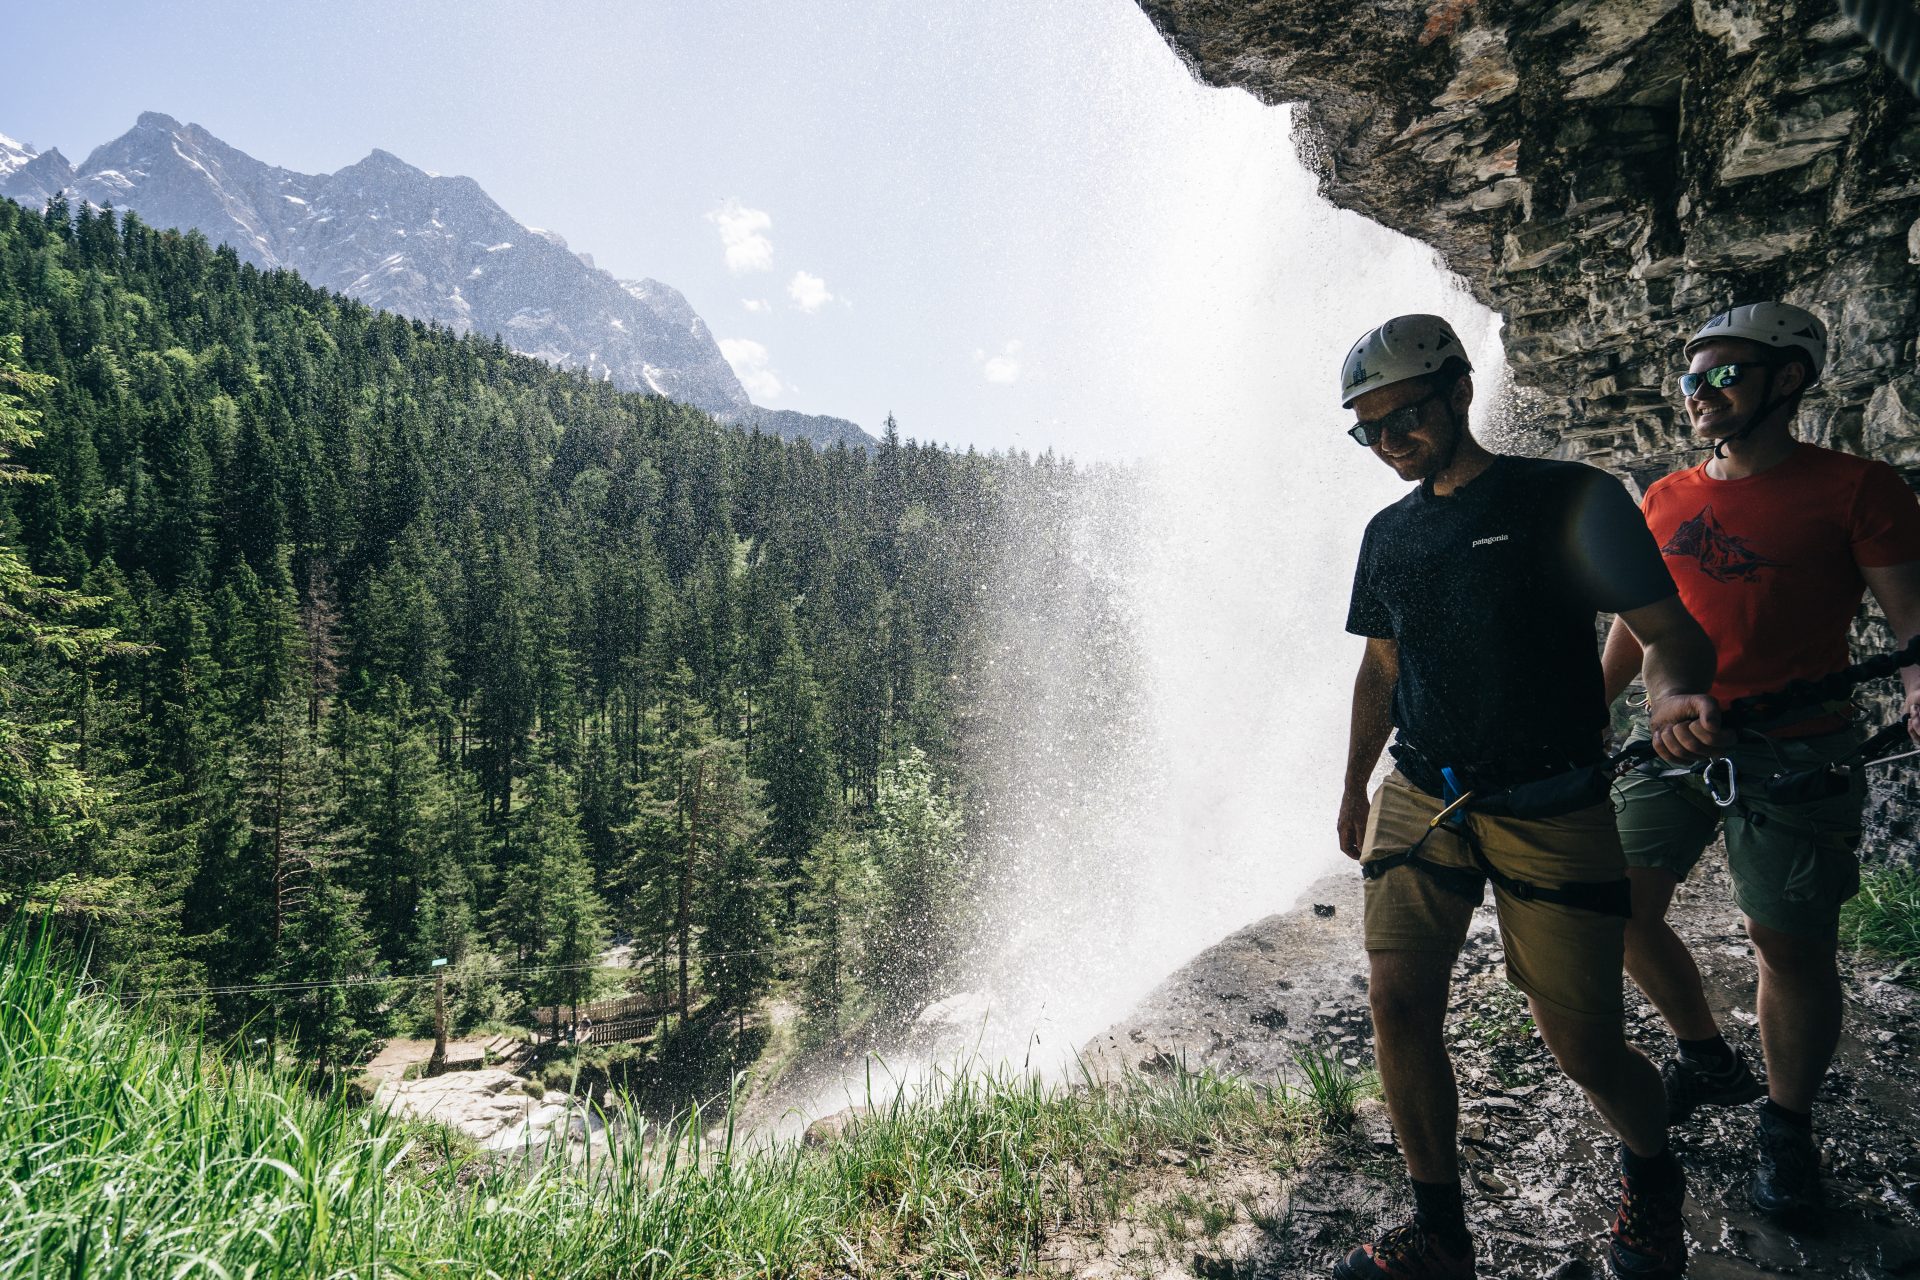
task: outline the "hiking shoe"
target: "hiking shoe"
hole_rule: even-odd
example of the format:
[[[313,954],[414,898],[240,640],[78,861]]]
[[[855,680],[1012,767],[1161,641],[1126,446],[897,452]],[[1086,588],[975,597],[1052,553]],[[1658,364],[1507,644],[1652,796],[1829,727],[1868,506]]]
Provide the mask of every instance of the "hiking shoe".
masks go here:
[[[1820,1177],[1820,1158],[1812,1134],[1763,1110],[1757,1128],[1758,1165],[1750,1186],[1750,1197],[1757,1210],[1777,1218],[1788,1218],[1818,1210],[1823,1199]]]
[[[1683,1057],[1671,1057],[1661,1065],[1661,1075],[1668,1101],[1668,1124],[1675,1125],[1685,1122],[1697,1108],[1704,1106],[1733,1106],[1752,1101],[1764,1092],[1766,1086],[1751,1071],[1743,1055],[1734,1050],[1731,1064],[1724,1069],[1710,1070]]]
[[[1685,1194],[1684,1177],[1677,1173],[1670,1187],[1656,1192],[1643,1186],[1644,1180],[1621,1178],[1622,1198],[1610,1230],[1607,1258],[1610,1274],[1618,1280],[1669,1280],[1685,1275],[1687,1250],[1682,1210]]]
[[[1333,1270],[1334,1280],[1472,1280],[1476,1275],[1472,1243],[1469,1239],[1463,1252],[1454,1251],[1414,1219],[1386,1232],[1378,1241],[1353,1249]]]

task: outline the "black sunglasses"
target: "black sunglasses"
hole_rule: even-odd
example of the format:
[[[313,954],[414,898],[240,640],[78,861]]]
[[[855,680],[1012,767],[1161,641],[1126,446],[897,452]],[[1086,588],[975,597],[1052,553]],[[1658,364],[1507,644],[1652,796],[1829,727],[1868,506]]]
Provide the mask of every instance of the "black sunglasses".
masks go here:
[[[1357,423],[1348,430],[1347,434],[1360,445],[1371,448],[1387,434],[1404,435],[1420,427],[1419,410],[1427,403],[1440,397],[1444,392],[1436,390],[1421,398],[1371,420]]]
[[[1772,361],[1751,361],[1726,364],[1712,367],[1702,371],[1684,373],[1680,376],[1679,385],[1682,395],[1690,397],[1696,395],[1703,386],[1718,389],[1722,389],[1739,384],[1745,370],[1771,367]]]

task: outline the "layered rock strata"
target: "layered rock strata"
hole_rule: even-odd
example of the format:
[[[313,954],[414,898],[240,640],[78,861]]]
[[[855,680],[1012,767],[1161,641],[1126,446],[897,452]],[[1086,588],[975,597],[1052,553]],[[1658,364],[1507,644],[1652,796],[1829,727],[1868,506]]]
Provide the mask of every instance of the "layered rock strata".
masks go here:
[[[1482,302],[1501,313],[1515,386],[1565,455],[1611,468],[1637,488],[1691,460],[1676,387],[1683,336],[1709,314],[1737,302],[1779,296],[1821,313],[1831,328],[1830,372],[1803,408],[1803,434],[1818,443],[1887,459],[1920,484],[1920,107],[1836,6],[1826,0],[1588,0],[1533,5],[1503,0],[1382,0],[1360,7],[1304,0],[1139,0],[1143,8],[1200,79],[1297,107],[1299,146],[1329,199],[1432,245]],[[1920,794],[1913,770],[1876,779],[1876,838],[1900,857],[1920,856],[1914,817]],[[1857,638],[1876,648],[1890,637],[1869,615]]]

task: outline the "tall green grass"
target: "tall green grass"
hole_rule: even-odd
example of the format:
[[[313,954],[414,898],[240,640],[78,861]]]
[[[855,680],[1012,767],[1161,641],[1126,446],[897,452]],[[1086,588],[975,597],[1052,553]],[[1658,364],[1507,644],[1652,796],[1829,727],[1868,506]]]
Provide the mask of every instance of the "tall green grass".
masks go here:
[[[1317,1140],[1320,1122],[1305,1096],[1186,1071],[1064,1088],[1012,1073],[955,1073],[920,1094],[893,1091],[832,1144],[750,1151],[702,1137],[711,1116],[619,1137],[584,1164],[558,1153],[530,1162],[483,1156],[438,1130],[403,1125],[285,1069],[263,1067],[205,1046],[189,1032],[127,1014],[110,995],[90,991],[44,936],[16,927],[0,952],[0,1277],[256,1278],[497,1277],[721,1277],[1018,1272],[1032,1268],[1050,1228],[1102,1220],[1123,1206],[1133,1171],[1162,1147],[1255,1152],[1283,1167]]]
[[[1841,936],[1849,945],[1899,963],[1909,971],[1920,969],[1920,871],[1895,867],[1869,871],[1863,878],[1861,891],[1842,908]]]

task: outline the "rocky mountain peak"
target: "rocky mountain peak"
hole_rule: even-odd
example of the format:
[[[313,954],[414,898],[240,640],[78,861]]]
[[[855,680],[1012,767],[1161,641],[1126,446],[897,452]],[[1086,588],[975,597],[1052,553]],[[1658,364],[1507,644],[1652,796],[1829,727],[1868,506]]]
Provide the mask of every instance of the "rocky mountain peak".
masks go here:
[[[33,148],[0,133],[0,179],[22,167],[31,161],[37,155]]]
[[[392,153],[376,147],[363,159],[337,171],[332,177],[335,181],[351,177],[363,181],[425,182],[431,177],[428,172],[408,163]]]
[[[150,225],[198,230],[260,268],[291,268],[315,283],[372,305],[465,332],[499,335],[512,349],[638,390],[683,400],[730,422],[771,424],[784,435],[865,445],[870,439],[846,420],[791,413],[767,416],[753,406],[704,322],[679,292],[657,281],[622,282],[569,249],[563,236],[519,223],[470,178],[432,174],[381,148],[330,175],[309,175],[270,165],[226,144],[202,127],[147,110],[128,132],[96,149],[76,171],[55,149],[42,154],[8,139],[0,144],[0,195],[39,205],[64,189],[72,200],[136,211]]]
[[[17,153],[0,155],[0,182],[9,194],[19,192],[13,197],[24,203],[43,205],[56,193],[72,185],[75,175],[72,165],[57,148],[36,154],[25,148],[19,148]]]

